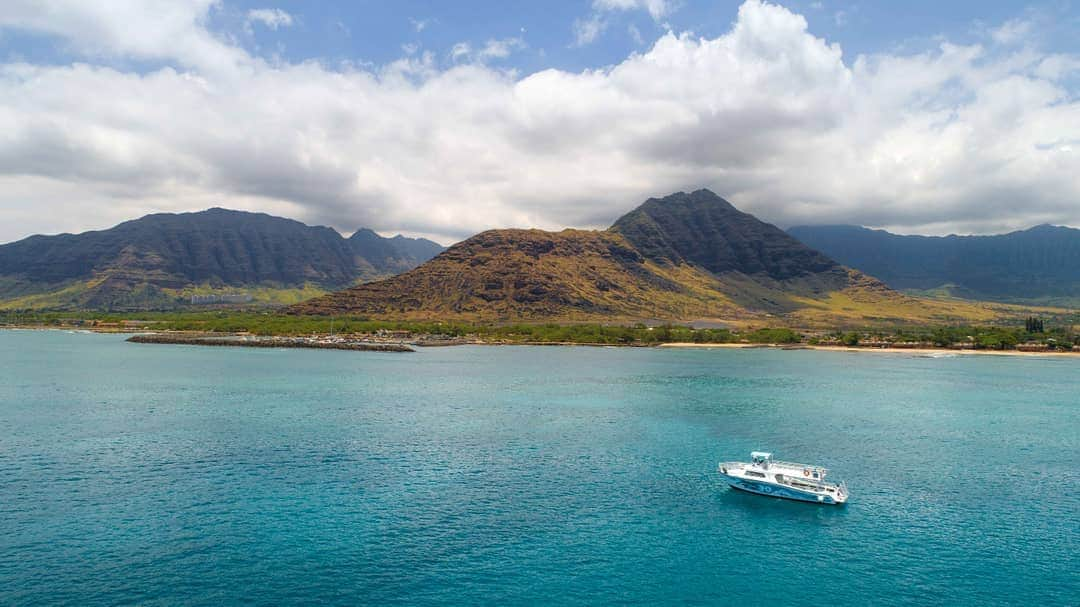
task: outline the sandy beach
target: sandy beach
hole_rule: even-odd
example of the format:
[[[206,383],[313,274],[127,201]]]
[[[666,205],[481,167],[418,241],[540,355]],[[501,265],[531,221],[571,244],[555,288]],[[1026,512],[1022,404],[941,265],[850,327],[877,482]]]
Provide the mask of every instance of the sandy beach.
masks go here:
[[[869,347],[829,346],[798,344],[755,344],[733,343],[707,344],[675,342],[658,345],[663,348],[732,348],[736,349],[753,348],[787,349],[794,350],[811,350],[841,352],[896,354],[910,354],[926,356],[969,355],[994,356],[1056,357],[1073,357],[1080,358],[1080,352],[1058,351],[1037,351],[1033,352],[1013,350],[988,350],[929,348],[891,348]]]

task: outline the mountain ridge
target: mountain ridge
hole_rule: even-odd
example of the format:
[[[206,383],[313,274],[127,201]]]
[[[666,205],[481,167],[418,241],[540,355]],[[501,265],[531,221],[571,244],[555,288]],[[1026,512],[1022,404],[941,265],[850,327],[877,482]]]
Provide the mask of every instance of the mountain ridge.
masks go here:
[[[120,223],[112,228],[75,234],[37,235],[0,246],[0,298],[9,300],[27,296],[52,301],[46,295],[75,289],[70,300],[60,296],[60,307],[110,307],[110,302],[132,307],[155,307],[176,299],[176,291],[198,286],[217,289],[255,287],[301,289],[310,286],[325,289],[341,288],[360,280],[384,277],[412,267],[429,258],[423,252],[443,248],[432,241],[384,238],[374,233],[352,241],[326,226],[309,226],[293,219],[214,207],[203,211],[187,213],[157,213]]]
[[[1071,300],[1080,302],[1080,229],[1041,224],[1030,228],[997,235],[956,235],[940,236],[898,235],[887,231],[848,225],[796,226],[789,229],[790,234],[845,264],[876,276],[895,288],[915,292],[937,291],[969,299],[1009,302],[1046,303]]]

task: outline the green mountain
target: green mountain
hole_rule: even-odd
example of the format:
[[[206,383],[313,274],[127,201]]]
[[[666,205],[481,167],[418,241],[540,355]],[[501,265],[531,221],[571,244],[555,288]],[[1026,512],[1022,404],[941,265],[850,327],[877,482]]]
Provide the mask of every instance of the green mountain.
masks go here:
[[[823,254],[804,245],[778,228],[740,211],[727,201],[708,190],[702,189],[689,194],[680,192],[661,199],[650,199],[615,222],[610,230],[623,235],[645,256],[658,262],[673,265],[684,263],[694,264],[714,274],[737,272],[749,275],[763,275],[776,280],[784,280],[814,274],[826,274],[842,283],[845,272],[837,263]]]
[[[149,215],[106,230],[53,236],[34,236],[0,247],[0,301],[6,307],[37,307],[115,309],[174,307],[187,295],[242,290],[271,298],[292,290],[300,297],[347,286],[357,282],[387,276],[420,264],[443,249],[435,243],[422,239],[384,238],[366,229],[347,240],[331,228],[308,226],[297,221],[266,215],[217,208],[195,213]]]
[[[807,325],[845,319],[853,322],[971,318],[985,314],[973,307],[954,308],[900,295],[873,278],[844,267],[774,227],[738,210],[712,192],[702,190],[649,200],[617,221],[608,231],[569,230],[550,232],[538,230],[492,230],[467,239],[416,268],[391,278],[367,283],[290,307],[297,314],[350,314],[386,318],[491,320],[675,320],[720,319],[732,322],[766,322],[780,314]]]
[[[365,279],[393,275],[413,268],[443,251],[445,247],[427,239],[417,238],[409,238],[399,235],[389,238],[382,237],[370,229],[360,228],[347,240],[355,261],[360,270],[361,277]]]
[[[791,228],[788,232],[808,245],[824,252],[842,263],[878,277],[894,288],[922,293],[934,293],[971,299],[1010,302],[1080,305],[1080,230],[1066,227],[1042,225],[1026,230],[991,236],[955,236],[936,237],[895,235],[885,231],[842,225],[838,226],[802,226]]]

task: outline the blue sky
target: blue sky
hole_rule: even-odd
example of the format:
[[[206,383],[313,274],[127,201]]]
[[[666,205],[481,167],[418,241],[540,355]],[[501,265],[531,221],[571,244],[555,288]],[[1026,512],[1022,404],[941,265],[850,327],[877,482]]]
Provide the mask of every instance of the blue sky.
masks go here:
[[[270,49],[280,41],[291,60],[328,57],[384,63],[399,57],[401,45],[414,44],[443,55],[459,41],[481,46],[486,40],[520,37],[528,44],[528,51],[513,54],[504,64],[529,71],[551,67],[576,71],[618,62],[632,52],[646,50],[649,44],[669,27],[676,31],[690,31],[713,38],[729,29],[741,1],[684,1],[675,3],[670,13],[655,21],[646,10],[608,11],[606,31],[592,44],[575,45],[573,22],[591,15],[589,2],[516,1],[319,3],[291,2],[275,5],[298,17],[298,27],[272,32],[260,31],[256,41]],[[1015,2],[956,0],[950,1],[912,0],[904,2],[787,2],[782,4],[805,15],[814,33],[840,43],[850,56],[905,47],[925,48],[942,36],[959,43],[978,42],[981,27],[1023,17],[1030,12],[1065,17],[1042,23],[1041,43],[1054,48],[1080,48],[1075,11],[1066,3],[1031,4],[1027,8]],[[257,1],[235,4],[238,13],[265,5]],[[629,31],[633,25],[643,37],[638,42]]]
[[[279,213],[349,232],[359,226],[433,237],[445,243],[489,227],[599,227],[649,196],[706,186],[775,224],[856,223],[914,233],[988,233],[1047,222],[1080,225],[1080,87],[1080,12],[1067,0],[1032,3],[912,0],[908,2],[624,0],[572,2],[318,2],[243,0],[113,0],[104,2],[13,0],[0,13],[0,126],[9,127],[0,142],[0,242],[29,234],[99,228],[142,213],[226,206]]]
[[[521,39],[523,47],[493,64],[529,72],[551,67],[576,71],[617,63],[633,52],[645,51],[658,36],[671,29],[713,38],[729,29],[741,2],[732,0],[675,0],[664,15],[654,19],[647,9],[594,10],[590,2],[560,2],[468,0],[454,3],[416,0],[330,2],[240,0],[220,3],[207,13],[211,31],[233,38],[252,53],[294,61],[312,60],[382,65],[406,55],[409,50],[434,52],[441,61],[452,63],[451,52],[455,44],[464,43],[480,49],[489,40]],[[981,43],[989,30],[1011,20],[1037,21],[1039,47],[1049,50],[1076,52],[1080,49],[1080,14],[1070,0],[1024,4],[1005,1],[925,0],[862,2],[800,0],[781,4],[805,16],[813,33],[841,44],[846,57],[901,49],[911,51],[933,48],[943,38],[959,44]],[[8,29],[0,39],[0,49],[6,56],[60,64],[79,58],[78,53],[65,52],[64,44],[55,37],[24,30]],[[579,44],[573,23],[586,21],[598,12],[603,15],[604,31],[591,43]],[[270,8],[288,13],[292,23],[271,28],[249,20],[248,11]],[[153,63],[135,67],[156,67]]]

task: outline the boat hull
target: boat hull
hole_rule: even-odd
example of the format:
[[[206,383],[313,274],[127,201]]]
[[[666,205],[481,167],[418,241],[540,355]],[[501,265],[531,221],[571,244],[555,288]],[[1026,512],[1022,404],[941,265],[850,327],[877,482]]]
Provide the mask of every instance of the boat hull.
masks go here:
[[[837,502],[833,497],[826,495],[820,495],[774,484],[725,475],[725,479],[731,487],[744,491],[761,495],[825,505],[838,505],[844,502]]]

